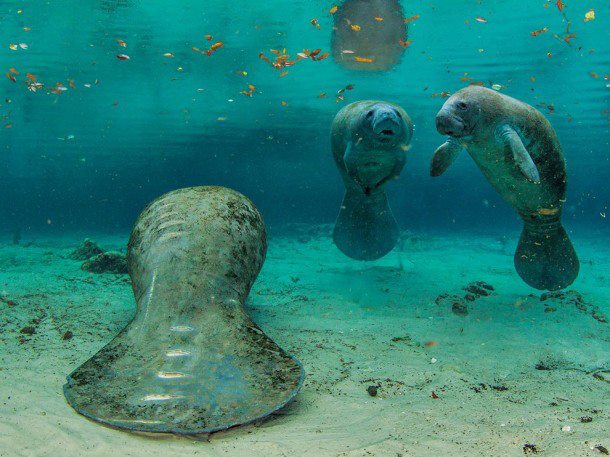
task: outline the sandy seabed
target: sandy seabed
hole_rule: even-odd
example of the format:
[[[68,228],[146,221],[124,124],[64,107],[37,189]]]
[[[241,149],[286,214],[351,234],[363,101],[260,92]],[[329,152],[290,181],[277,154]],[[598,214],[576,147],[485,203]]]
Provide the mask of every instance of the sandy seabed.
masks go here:
[[[345,258],[332,244],[327,226],[292,226],[284,235],[271,237],[266,264],[250,295],[249,308],[260,327],[303,364],[307,374],[303,389],[286,408],[264,421],[196,439],[166,435],[152,437],[113,430],[79,416],[67,405],[61,389],[67,375],[108,342],[131,320],[135,307],[127,275],[95,274],[80,270],[81,262],[70,259],[68,254],[84,239],[81,235],[23,240],[20,246],[0,242],[0,456],[347,456],[518,456],[534,454],[552,456],[602,456],[610,446],[610,325],[602,320],[610,314],[610,241],[600,235],[573,239],[581,259],[581,275],[569,292],[541,300],[541,293],[523,284],[513,269],[512,255],[518,236],[404,234],[397,250],[378,262],[362,263]],[[88,235],[106,249],[124,250],[127,235]],[[467,301],[465,287],[478,280],[494,287],[489,296],[475,294]]]

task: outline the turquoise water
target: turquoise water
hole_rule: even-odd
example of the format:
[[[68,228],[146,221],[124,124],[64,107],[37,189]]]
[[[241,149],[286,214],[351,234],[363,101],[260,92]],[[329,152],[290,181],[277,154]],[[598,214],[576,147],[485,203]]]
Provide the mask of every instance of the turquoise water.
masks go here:
[[[11,129],[2,129],[2,225],[12,231],[14,224],[34,230],[73,228],[128,228],[143,205],[164,191],[193,184],[211,183],[231,186],[251,197],[263,210],[269,224],[287,221],[332,222],[343,190],[329,152],[329,126],[336,111],[348,102],[370,98],[392,101],[403,106],[414,120],[415,133],[400,184],[388,188],[394,197],[397,217],[411,228],[441,228],[453,223],[466,228],[512,223],[513,217],[468,158],[462,156],[453,172],[437,182],[428,177],[429,160],[442,138],[436,131],[433,118],[445,99],[433,95],[454,91],[469,83],[459,78],[501,85],[501,91],[537,107],[549,118],[560,137],[568,163],[569,193],[565,216],[569,223],[604,230],[608,195],[604,180],[608,172],[608,49],[608,5],[597,5],[595,21],[583,21],[590,6],[578,1],[564,7],[565,18],[552,1],[528,5],[508,1],[403,2],[404,17],[420,16],[407,24],[410,43],[399,64],[385,73],[344,70],[331,59],[298,62],[285,77],[258,57],[260,52],[285,48],[293,56],[302,49],[330,51],[333,22],[332,2],[182,2],[169,6],[161,2],[114,1],[86,2],[4,2],[0,4],[3,73],[14,67],[19,73],[16,84],[3,77],[0,114]],[[192,46],[204,49],[218,40],[225,44],[210,57],[191,50]],[[27,71],[46,87],[31,93],[25,83]],[[350,83],[355,87],[337,104],[336,92]],[[577,36],[564,43],[566,18],[571,19],[570,32]],[[58,82],[68,89],[59,94],[47,93]],[[252,97],[241,95],[250,83],[257,88]],[[29,49],[9,50],[10,44],[26,43]],[[533,37],[530,32],[547,27],[549,31]],[[333,196],[324,206],[316,203],[327,196]],[[117,54],[127,54],[131,60],[119,61]],[[309,22],[317,17],[319,30]]]
[[[0,455],[112,455],[119,449],[130,455],[376,456],[417,455],[602,455],[610,446],[609,231],[610,175],[610,6],[608,2],[491,0],[437,1],[380,0],[231,2],[182,0],[0,1],[0,444]],[[267,342],[266,350],[291,367],[292,385],[266,390],[268,405],[240,404],[239,418],[200,427],[199,431],[219,430],[259,418],[289,402],[269,419],[193,442],[180,437],[153,439],[109,429],[78,415],[65,400],[62,388],[68,374],[74,373],[131,322],[136,310],[125,259],[130,230],[145,206],[167,191],[202,185],[223,185],[245,194],[261,212],[269,237],[266,261],[247,298],[230,296],[281,349]],[[523,223],[464,152],[441,177],[430,177],[431,156],[446,138],[437,131],[435,117],[450,95],[472,83],[535,106],[555,129],[567,163],[567,193],[561,218],[580,260],[580,275],[566,290],[551,293],[528,286],[516,272],[513,258]],[[346,188],[331,153],[331,124],[338,111],[354,101],[382,100],[401,106],[412,120],[413,134],[400,177],[385,188],[399,231],[374,227],[395,249],[373,262],[349,259],[332,234]],[[155,370],[165,340],[144,324],[137,343],[118,352],[125,369],[113,371],[114,353],[96,367],[111,383],[135,366],[146,377],[151,364]],[[166,312],[154,295],[156,272],[150,284],[141,278],[138,306],[158,312],[158,329],[170,320],[174,331],[189,333],[191,322],[173,322],[182,310],[202,318],[187,292]],[[361,17],[346,24],[372,50],[356,70],[343,63],[357,56],[334,32],[346,10]],[[184,235],[180,223],[195,212],[175,213],[158,204],[159,216],[150,217],[164,242]],[[101,273],[87,264],[95,257],[74,255],[87,237],[118,262]],[[85,402],[78,412],[119,428],[138,428],[128,421],[100,417],[122,409],[108,402],[92,413]],[[260,245],[240,244],[250,279],[257,278]],[[176,257],[191,266],[209,260],[201,248],[196,255],[170,257],[162,279],[177,272]],[[213,348],[195,346],[200,362],[233,345],[219,337]],[[261,358],[249,340],[239,337],[241,364]],[[244,224],[243,216],[211,233],[225,234]],[[156,345],[159,353],[141,359],[126,357]],[[160,423],[153,431],[185,431],[184,425]],[[383,71],[376,68],[385,52],[398,57]],[[227,324],[212,313],[210,334]],[[225,378],[240,381],[241,366],[226,373]],[[217,388],[232,406],[232,389]],[[191,284],[195,274],[177,279],[177,285]],[[197,230],[218,242],[202,223]],[[164,380],[182,375],[167,369]],[[168,400],[151,391],[154,402]],[[142,254],[142,265],[156,256]],[[172,288],[159,289],[172,298]]]

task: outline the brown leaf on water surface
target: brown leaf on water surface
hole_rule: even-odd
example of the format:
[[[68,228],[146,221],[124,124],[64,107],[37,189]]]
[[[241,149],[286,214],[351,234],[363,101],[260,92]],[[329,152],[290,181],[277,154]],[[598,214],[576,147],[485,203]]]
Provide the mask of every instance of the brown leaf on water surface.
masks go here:
[[[548,31],[548,29],[549,28],[545,27],[541,29],[540,29],[530,32],[530,35],[533,36],[537,36]]]

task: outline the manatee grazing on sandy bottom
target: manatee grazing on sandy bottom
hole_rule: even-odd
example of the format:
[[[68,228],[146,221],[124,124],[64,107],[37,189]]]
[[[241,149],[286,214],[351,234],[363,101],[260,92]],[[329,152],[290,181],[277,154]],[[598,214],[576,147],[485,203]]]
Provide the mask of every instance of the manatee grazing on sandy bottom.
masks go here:
[[[268,415],[284,406],[299,391],[304,375],[301,365],[261,331],[245,312],[243,305],[264,261],[267,245],[265,227],[259,212],[247,198],[232,190],[220,187],[194,187],[173,191],[158,198],[145,208],[135,223],[128,246],[128,265],[137,306],[135,317],[117,337],[68,376],[64,391],[67,400],[76,411],[94,420],[116,428],[149,432],[171,432],[181,434],[207,433],[250,422]]]
[[[399,237],[399,228],[390,208],[384,187],[389,181],[398,177],[406,161],[406,155],[413,132],[413,124],[407,113],[397,105],[381,101],[364,100],[352,103],[340,110],[334,119],[331,130],[331,144],[333,157],[343,179],[346,189],[342,204],[334,227],[333,236],[335,244],[345,255],[358,260],[374,260],[383,256],[393,249]]]
[[[398,0],[345,0],[333,15],[332,54],[334,61],[343,67],[350,70],[381,71],[389,70],[399,63],[401,57],[405,50],[407,35],[407,27],[405,23],[402,9]]]
[[[446,101],[436,118],[437,131],[450,137],[437,149],[431,162],[431,176],[437,176],[443,173],[456,158],[461,149],[466,149],[486,178],[500,194],[517,212],[525,223],[514,258],[515,267],[518,273],[527,284],[541,290],[554,290],[567,287],[576,279],[579,269],[579,262],[575,251],[560,220],[566,191],[566,165],[556,133],[546,118],[537,110],[531,106],[490,89],[473,85],[458,91]]]

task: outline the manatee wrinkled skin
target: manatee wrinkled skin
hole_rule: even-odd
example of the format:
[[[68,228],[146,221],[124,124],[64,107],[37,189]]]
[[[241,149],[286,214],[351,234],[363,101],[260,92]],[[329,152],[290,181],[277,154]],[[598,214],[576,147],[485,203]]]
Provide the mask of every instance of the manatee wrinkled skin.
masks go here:
[[[533,287],[543,290],[553,290],[567,287],[576,279],[579,269],[579,260],[560,220],[565,199],[567,176],[564,156],[556,133],[546,118],[532,106],[493,90],[473,85],[454,93],[445,103],[436,118],[437,130],[442,134],[449,136],[448,140],[438,148],[432,160],[431,175],[437,176],[443,173],[456,158],[461,150],[465,149],[494,188],[516,211],[524,222],[524,227],[514,259],[516,270],[524,281]]]
[[[331,147],[334,160],[343,180],[346,190],[333,232],[333,238],[336,245],[345,255],[357,260],[375,260],[385,255],[392,250],[398,240],[399,228],[390,208],[385,191],[386,184],[398,177],[406,161],[406,155],[413,132],[413,125],[407,113],[397,105],[381,101],[364,100],[347,105],[336,115],[331,128]]]
[[[260,419],[283,407],[298,391],[304,379],[301,364],[287,354],[250,319],[243,305],[265,259],[267,244],[265,227],[261,215],[251,201],[237,192],[221,187],[208,186],[180,189],[159,197],[144,209],[135,224],[129,241],[127,260],[137,307],[135,317],[121,333],[95,355],[69,375],[64,390],[67,400],[76,411],[94,420],[119,429],[186,434],[209,433]]]

